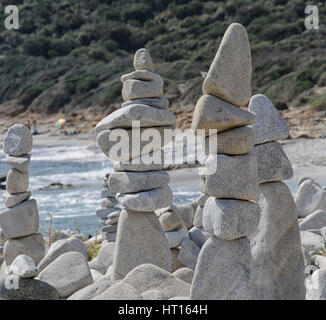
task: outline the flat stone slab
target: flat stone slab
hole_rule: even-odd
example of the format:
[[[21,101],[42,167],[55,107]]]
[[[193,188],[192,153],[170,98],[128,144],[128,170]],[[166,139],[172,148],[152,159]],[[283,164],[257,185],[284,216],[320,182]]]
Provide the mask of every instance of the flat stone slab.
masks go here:
[[[113,262],[113,273],[112,280],[118,280],[124,278],[130,271],[139,265],[145,263],[150,263],[169,271],[171,270],[171,257],[169,245],[161,226],[155,213],[148,213],[134,212],[127,210],[123,210],[121,213],[119,222]]]
[[[132,80],[128,80],[123,83],[122,96],[124,101],[146,98],[159,98],[163,96],[163,86],[161,82],[153,81],[148,81],[134,80],[130,79]]]
[[[182,243],[183,239],[185,239],[187,236],[186,232],[180,230],[178,231],[173,231],[165,232],[165,235],[168,241],[169,247],[170,248],[175,248],[179,247]]]
[[[281,116],[278,110],[277,110],[269,99],[269,98],[261,94],[251,97],[248,110],[256,116],[255,122],[251,127],[254,133],[255,137],[255,144],[261,144],[267,142],[278,140],[283,140],[287,138],[289,134],[289,130],[288,126],[286,122]]]
[[[249,153],[253,149],[254,145],[254,134],[252,130],[248,127],[241,127],[232,129],[210,136],[205,139],[205,152],[211,154],[241,155]]]
[[[203,93],[213,95],[238,106],[243,107],[247,105],[251,96],[251,84],[252,70],[250,44],[246,30],[240,23],[232,23],[225,32],[219,48],[203,84]]]
[[[99,133],[104,130],[119,128],[124,128],[131,129],[134,121],[139,121],[140,128],[149,127],[154,127],[171,126],[176,123],[176,119],[173,113],[167,110],[157,108],[146,105],[138,104],[133,104],[119,109],[113,112],[99,122],[96,127],[96,132]]]
[[[121,76],[121,82],[123,83],[130,79],[146,81],[152,81],[156,82],[161,83],[162,87],[164,85],[164,81],[162,77],[159,74],[155,73],[145,70],[137,70],[132,72]]]
[[[147,70],[153,72],[155,71],[155,67],[152,59],[150,54],[148,50],[144,48],[140,48],[142,49],[137,50],[134,57],[133,65],[136,71],[137,70]]]
[[[96,216],[99,218],[103,218],[107,219],[110,213],[111,214],[115,212],[120,211],[118,208],[101,208],[103,209],[98,209],[96,212]]]
[[[182,219],[177,212],[169,212],[169,211],[160,215],[159,220],[161,224],[163,229],[165,232],[176,231],[181,229],[184,227],[184,223]]]
[[[28,173],[23,173],[15,169],[10,169],[7,175],[6,186],[7,192],[10,194],[14,194],[23,193],[27,192],[29,183],[29,177]]]
[[[222,240],[234,240],[252,235],[256,232],[258,226],[260,215],[260,208],[256,203],[248,201],[236,200],[217,199],[211,196],[205,203],[203,215],[203,226],[205,231],[214,236]]]
[[[15,156],[19,156],[31,153],[32,145],[33,141],[31,132],[26,125],[19,124],[15,124],[9,128],[5,135],[4,140],[3,151],[8,155]]]
[[[206,170],[208,174],[206,178],[206,186],[208,194],[217,198],[231,198],[243,200],[255,200],[259,194],[257,162],[254,154],[250,153],[249,154],[240,156],[213,155],[209,155],[206,162]]]
[[[169,105],[169,100],[166,98],[148,98],[146,99],[138,99],[127,101],[121,104],[121,108],[128,106],[131,104],[139,104],[146,105],[158,108],[164,109],[168,109]]]
[[[168,134],[165,135],[165,130],[171,131],[172,127],[157,127],[153,128],[141,128],[138,135],[137,130],[128,130],[122,129],[104,130],[97,135],[97,142],[99,147],[107,157],[115,161],[126,162],[134,158],[138,158],[139,156],[153,153],[153,152],[162,148],[172,140],[172,135]]]
[[[262,195],[259,200],[259,205],[262,210],[257,233],[251,240],[252,253],[253,257],[253,270],[256,281],[257,298],[265,300],[300,300],[304,299],[305,292],[304,281],[305,278],[303,258],[301,250],[297,211],[290,191],[286,184],[278,182],[260,184],[260,190]]]
[[[237,240],[225,241],[212,237],[206,241],[200,252],[191,288],[190,297],[191,300],[249,300],[254,298],[253,285],[253,280],[250,275],[252,259],[250,249],[250,244],[248,238],[242,238]]]
[[[61,298],[67,297],[71,295],[75,292],[93,283],[92,275],[88,266],[87,259],[83,255],[78,252],[67,252],[60,256],[50,264],[39,274],[38,279],[46,282],[56,288]]]
[[[16,257],[22,254],[31,257],[34,261],[37,266],[45,254],[45,242],[42,234],[38,233],[29,236],[23,237],[16,239],[8,239],[5,243],[3,254],[4,259],[7,265],[9,265],[13,262]]]
[[[101,200],[101,207],[104,208],[111,208],[117,205],[118,203],[118,201],[114,198],[105,198]]]
[[[194,113],[193,118],[192,124],[192,128],[195,132],[199,129],[205,129],[205,135],[207,136],[216,133],[222,132],[231,129],[248,125],[253,124],[255,120],[255,116],[249,112],[241,109],[235,106],[215,97],[211,95],[206,94],[201,97],[197,102]],[[216,131],[211,130],[211,133],[209,129],[215,129]]]
[[[300,231],[305,231],[315,229],[320,229],[326,226],[326,211],[320,210],[316,210],[316,211],[309,215],[305,218],[299,223],[299,227]]]
[[[21,203],[26,200],[27,200],[31,197],[31,193],[32,192],[28,191],[27,192],[15,194],[10,194],[7,192],[6,191],[3,195],[3,199],[7,208],[10,208],[15,206]]]
[[[259,183],[278,181],[289,180],[293,177],[293,171],[292,166],[281,145],[277,142],[270,142],[264,144],[258,145],[254,148],[253,152],[257,158],[258,170],[258,175]]]
[[[326,211],[326,190],[322,189],[321,186],[316,183],[312,180],[306,180],[299,186],[297,192],[295,196],[295,202],[298,212],[299,217],[306,217],[317,210],[322,210]]]
[[[37,276],[38,274],[38,270],[33,259],[25,255],[20,255],[16,257],[12,263],[9,268],[9,274],[17,275],[21,278],[33,278]]]
[[[28,155],[25,155],[17,157],[7,155],[6,160],[7,164],[13,168],[23,173],[26,173],[30,164],[31,155],[30,154],[26,154]]]
[[[136,288],[141,294],[147,291],[152,290],[157,290],[161,292],[163,296],[167,299],[171,298],[175,296],[189,296],[189,292],[190,286],[189,284],[174,276],[169,272],[153,264],[146,263],[138,266],[128,273],[122,281],[123,283],[127,283]]]
[[[114,192],[119,193],[131,193],[149,190],[165,186],[170,182],[170,178],[169,174],[164,171],[152,171],[148,172],[113,172],[110,176],[108,184],[110,189]]]
[[[121,205],[127,209],[135,211],[153,212],[154,211],[161,208],[168,207],[172,202],[172,192],[168,185],[164,187],[146,191],[129,194],[121,194],[117,195],[117,199]]]
[[[36,201],[33,199],[31,200],[27,200],[16,206],[5,210],[0,213],[0,227],[6,239],[17,238],[26,236],[31,235],[37,232],[39,225],[39,217],[37,205]]]

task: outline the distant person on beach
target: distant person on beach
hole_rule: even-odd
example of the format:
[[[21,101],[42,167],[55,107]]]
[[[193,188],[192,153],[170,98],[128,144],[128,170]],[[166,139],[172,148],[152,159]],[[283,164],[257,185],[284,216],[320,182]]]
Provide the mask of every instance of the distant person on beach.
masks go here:
[[[31,118],[32,130],[32,135],[34,135],[38,134],[37,127],[37,122],[35,118],[33,117]]]

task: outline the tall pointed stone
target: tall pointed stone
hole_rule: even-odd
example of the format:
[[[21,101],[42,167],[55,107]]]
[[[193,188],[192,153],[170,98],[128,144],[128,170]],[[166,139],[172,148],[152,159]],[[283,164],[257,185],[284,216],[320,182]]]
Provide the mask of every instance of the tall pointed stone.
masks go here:
[[[232,104],[242,107],[247,105],[251,96],[251,84],[252,70],[250,46],[248,36],[245,28],[240,23],[232,23],[225,33],[220,46],[203,84],[203,93],[212,95],[220,98]]]

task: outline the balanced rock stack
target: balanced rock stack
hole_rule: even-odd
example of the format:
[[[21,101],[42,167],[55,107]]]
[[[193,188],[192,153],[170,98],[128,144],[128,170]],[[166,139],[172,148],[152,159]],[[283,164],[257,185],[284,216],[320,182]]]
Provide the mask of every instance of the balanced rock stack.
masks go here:
[[[117,226],[121,210],[120,208],[116,207],[118,205],[118,201],[116,199],[116,194],[112,192],[108,186],[108,181],[110,174],[107,174],[104,180],[103,187],[101,194],[101,209],[97,210],[96,214],[99,219],[102,226],[101,231],[102,239],[111,242],[115,242],[116,240]]]
[[[30,153],[32,149],[32,136],[30,131],[25,125],[17,124],[10,127],[4,138],[4,151],[7,155],[6,160],[8,164],[11,168],[8,173],[7,177],[6,186],[7,191],[3,196],[4,201],[7,209],[0,213],[0,224],[1,232],[6,240],[3,254],[6,265],[9,266],[19,254],[23,254],[28,256],[33,259],[36,266],[43,257],[45,253],[45,243],[42,235],[37,233],[39,226],[39,215],[36,200],[30,198],[32,193],[28,191],[29,181],[28,169],[31,157]]]
[[[118,193],[116,198],[123,207],[119,220],[113,266],[113,280],[121,279],[131,270],[140,264],[151,263],[169,271],[171,267],[171,256],[168,243],[158,219],[154,211],[160,208],[168,207],[172,201],[172,192],[168,185],[170,179],[168,174],[164,171],[163,154],[162,148],[168,141],[164,137],[164,129],[170,129],[176,122],[174,114],[167,110],[169,104],[167,99],[163,98],[163,80],[158,74],[154,73],[154,65],[147,49],[141,49],[136,52],[134,59],[134,67],[136,71],[122,76],[121,80],[123,84],[122,96],[125,101],[121,108],[100,121],[96,127],[98,145],[105,154],[113,160],[117,160],[114,165],[115,172],[110,174],[108,185],[111,191]],[[149,143],[150,137],[157,137],[161,138],[161,143]],[[152,157],[161,161],[149,164],[148,160]],[[117,136],[121,135],[121,140],[117,143]],[[120,152],[116,152],[119,147]]]
[[[251,277],[252,256],[248,237],[257,231],[260,211],[259,205],[254,202],[259,194],[257,160],[252,150],[254,146],[254,135],[252,129],[247,126],[253,124],[255,117],[250,112],[240,109],[247,106],[251,95],[251,75],[252,71],[250,47],[247,32],[242,25],[234,23],[227,29],[215,58],[203,83],[203,96],[198,100],[193,117],[192,128],[195,132],[199,129],[205,129],[206,137],[205,146],[209,154],[206,162],[203,193],[210,195],[204,205],[202,222],[204,230],[212,236],[204,244],[199,255],[191,288],[190,299],[252,299],[254,294],[253,290],[253,281]],[[209,129],[215,129],[217,133],[212,134]]]
[[[253,238],[251,243],[254,262],[253,268],[258,299],[278,300],[293,299],[304,299],[305,295],[304,278],[304,267],[298,222],[298,213],[289,188],[281,181],[293,178],[293,172],[291,164],[281,146],[276,140],[282,140],[287,138],[289,134],[288,126],[272,103],[266,96],[259,94],[252,97],[249,104],[249,109],[256,117],[255,122],[251,127],[254,133],[255,141],[254,153],[257,159],[258,167],[258,176],[261,195],[258,202],[262,211],[257,234]]]

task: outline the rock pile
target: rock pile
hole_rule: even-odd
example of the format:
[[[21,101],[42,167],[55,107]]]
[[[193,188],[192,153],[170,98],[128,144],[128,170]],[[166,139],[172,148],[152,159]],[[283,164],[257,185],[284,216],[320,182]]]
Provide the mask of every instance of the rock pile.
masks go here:
[[[219,49],[203,84],[203,96],[198,100],[194,114],[192,128],[195,132],[199,129],[205,129],[206,139],[205,145],[209,145],[209,155],[206,161],[206,175],[203,180],[202,192],[210,196],[204,203],[202,221],[203,227],[211,236],[204,244],[199,254],[191,290],[191,299],[252,299],[254,295],[251,274],[252,259],[248,237],[254,233],[258,225],[260,211],[258,205],[254,202],[259,194],[258,179],[258,168],[256,158],[252,151],[254,144],[254,133],[247,125],[253,124],[255,117],[250,112],[240,109],[248,104],[251,94],[251,58],[249,42],[246,30],[242,25],[235,23],[229,27],[224,36]],[[213,137],[209,129],[216,129]],[[214,138],[215,144],[209,140]]]
[[[110,174],[107,174],[104,180],[103,187],[101,194],[101,209],[97,210],[96,214],[100,221],[101,226],[102,224],[101,233],[102,239],[111,242],[115,242],[117,233],[117,226],[121,210],[118,206],[117,208],[118,202],[116,199],[116,194],[111,191],[108,185],[108,182]]]
[[[249,109],[256,117],[255,123],[251,127],[254,133],[255,139],[254,153],[257,159],[258,167],[258,174],[261,196],[259,200],[259,204],[262,211],[257,234],[252,238],[252,253],[254,261],[253,268],[255,278],[258,299],[280,300],[291,299],[304,299],[305,294],[304,279],[304,267],[300,239],[297,210],[289,189],[282,181],[291,179],[293,175],[292,167],[280,144],[276,140],[286,139],[289,134],[288,126],[270,100],[266,96],[258,94],[252,97],[249,104]]]
[[[159,221],[154,211],[160,208],[168,207],[172,201],[172,193],[168,185],[170,179],[168,174],[162,170],[164,166],[161,148],[168,142],[164,137],[164,129],[169,128],[175,124],[176,120],[174,114],[167,110],[169,104],[167,99],[163,98],[163,80],[158,74],[154,73],[154,65],[147,49],[141,49],[136,52],[134,59],[134,72],[122,76],[121,80],[123,84],[122,96],[125,101],[119,110],[115,111],[98,123],[96,127],[97,137],[97,142],[103,152],[110,158],[117,161],[114,165],[114,172],[109,175],[108,186],[112,192],[118,193],[116,198],[123,207],[119,220],[113,267],[113,280],[121,279],[131,270],[142,263],[151,263],[169,271],[171,267],[171,259],[169,246]],[[160,138],[161,144],[148,143],[151,137]],[[157,158],[158,155],[160,162],[148,163],[148,159]],[[121,137],[119,143],[117,137]]]
[[[30,199],[31,193],[28,189],[29,181],[28,168],[30,163],[32,147],[32,136],[30,131],[25,125],[17,124],[9,128],[4,138],[4,151],[7,155],[6,160],[8,164],[11,168],[8,173],[7,177],[6,186],[7,191],[3,196],[4,202],[7,209],[0,213],[0,225],[1,231],[6,241],[3,254],[6,265],[9,266],[18,255],[24,254],[33,259],[36,266],[43,257],[45,253],[45,245],[43,237],[40,233],[37,233],[39,226],[39,215],[36,200]]]

